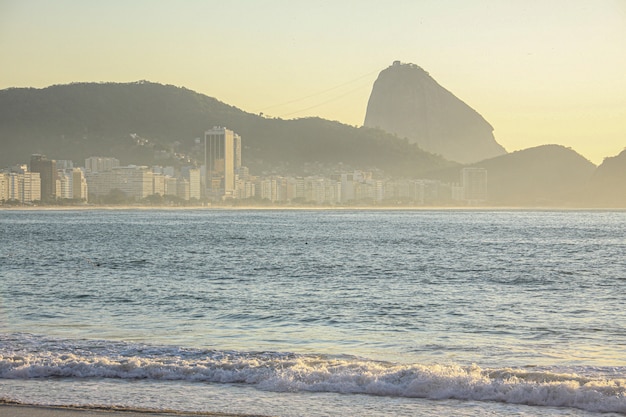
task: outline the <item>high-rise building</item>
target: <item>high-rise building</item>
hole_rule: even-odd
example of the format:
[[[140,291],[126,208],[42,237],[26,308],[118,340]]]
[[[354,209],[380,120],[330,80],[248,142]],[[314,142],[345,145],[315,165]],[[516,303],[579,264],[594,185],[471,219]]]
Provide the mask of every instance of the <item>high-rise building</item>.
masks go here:
[[[222,127],[215,127],[205,132],[204,140],[205,140],[205,188],[207,193],[207,197],[214,199],[233,197],[235,190],[235,169],[241,167],[241,137],[229,129]]]
[[[0,172],[0,202],[6,201],[9,200],[9,174],[4,172]]]
[[[238,134],[234,133],[233,139],[234,153],[234,167],[235,171],[239,170],[242,166],[242,145],[241,138]]]
[[[195,199],[200,200],[202,196],[201,175],[201,169],[189,166],[181,168],[181,177],[188,181],[189,192],[189,196],[187,200],[191,199]]]
[[[59,180],[56,194],[59,198],[64,199],[72,199],[72,186],[73,178],[72,174],[64,169],[59,169],[57,176]]]
[[[88,199],[88,188],[86,179],[83,170],[79,168],[72,168],[72,198],[75,199],[87,201]]]
[[[201,188],[201,182],[200,177],[201,179],[200,170],[198,169],[190,169],[188,178],[189,182],[189,191],[190,199],[195,199],[199,201],[202,197]]]
[[[18,201],[22,202],[23,175],[23,174],[15,172],[8,173],[8,196],[7,200]]]
[[[8,200],[18,201],[23,204],[28,204],[39,201],[41,200],[40,177],[39,173],[31,172],[27,170],[21,170],[17,172],[0,173],[0,201],[10,201]]]
[[[40,173],[41,189],[41,200],[44,202],[54,200],[56,199],[57,177],[56,162],[53,160],[48,160],[45,155],[33,154],[30,161],[30,171]]]

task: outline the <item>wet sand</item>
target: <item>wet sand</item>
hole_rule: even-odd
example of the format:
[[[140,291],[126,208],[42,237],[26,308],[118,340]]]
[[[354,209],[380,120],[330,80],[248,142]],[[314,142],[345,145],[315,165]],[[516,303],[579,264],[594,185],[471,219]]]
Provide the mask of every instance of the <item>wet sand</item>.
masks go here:
[[[71,407],[38,406],[15,404],[0,404],[0,416],[5,417],[200,417],[268,417],[259,415],[249,415],[202,412],[182,412],[168,411],[146,410],[94,408]]]

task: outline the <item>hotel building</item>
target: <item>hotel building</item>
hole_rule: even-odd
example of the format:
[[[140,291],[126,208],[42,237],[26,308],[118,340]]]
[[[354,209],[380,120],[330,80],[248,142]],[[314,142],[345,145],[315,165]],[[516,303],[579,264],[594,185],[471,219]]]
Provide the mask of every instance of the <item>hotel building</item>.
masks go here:
[[[206,181],[205,185],[206,195],[209,199],[216,199],[231,198],[235,196],[235,171],[241,167],[241,137],[233,131],[223,127],[215,127],[205,132],[204,139],[205,154],[204,157],[205,175]]]
[[[30,172],[34,172],[39,173],[41,184],[41,200],[44,202],[55,200],[57,196],[56,192],[57,184],[57,176],[56,161],[47,159],[45,155],[33,154],[30,161]]]

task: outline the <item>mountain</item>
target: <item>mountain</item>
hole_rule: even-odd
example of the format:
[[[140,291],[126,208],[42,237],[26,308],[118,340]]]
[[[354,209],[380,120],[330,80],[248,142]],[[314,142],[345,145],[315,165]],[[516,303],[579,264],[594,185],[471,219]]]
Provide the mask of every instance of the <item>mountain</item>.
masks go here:
[[[626,148],[617,156],[605,158],[602,164],[597,168],[592,177],[586,194],[593,203],[594,206],[603,207],[626,207]]]
[[[505,149],[495,141],[492,126],[477,112],[440,85],[423,69],[413,64],[403,64],[398,61],[381,72],[374,84],[369,100],[364,125],[368,127],[377,127],[399,136],[408,138],[410,143],[415,143],[428,152],[442,155],[447,159],[463,163],[470,163],[505,154]]]
[[[203,160],[202,138],[204,131],[215,126],[225,126],[241,135],[243,143],[243,162],[255,174],[270,172],[299,174],[309,165],[315,164],[316,168],[342,165],[356,169],[380,169],[391,175],[414,177],[424,171],[452,165],[442,158],[428,153],[402,139],[376,129],[351,127],[340,123],[316,118],[289,120],[263,118],[184,88],[141,81],[133,83],[80,83],[53,86],[41,89],[27,88],[13,88],[0,91],[0,167],[27,162],[33,153],[42,153],[53,159],[70,159],[81,165],[87,156],[110,156],[118,158],[122,164],[187,164]]]
[[[494,205],[523,206],[590,206],[589,201],[581,198],[581,194],[596,169],[595,165],[573,150],[559,145],[543,145],[488,159],[468,166],[486,168],[488,175],[488,184],[489,202]],[[429,177],[449,181],[459,181],[459,168],[442,170],[428,174]]]

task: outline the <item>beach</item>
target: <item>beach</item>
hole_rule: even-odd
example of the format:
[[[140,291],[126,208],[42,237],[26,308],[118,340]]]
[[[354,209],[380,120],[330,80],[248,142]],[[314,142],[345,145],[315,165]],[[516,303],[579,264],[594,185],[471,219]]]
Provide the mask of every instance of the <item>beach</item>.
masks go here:
[[[259,415],[249,415],[201,412],[187,412],[127,409],[123,408],[119,409],[92,408],[82,407],[66,407],[38,406],[18,404],[0,404],[0,415],[4,417],[108,417],[165,417],[169,416],[184,417],[198,416],[217,417],[263,417]]]

